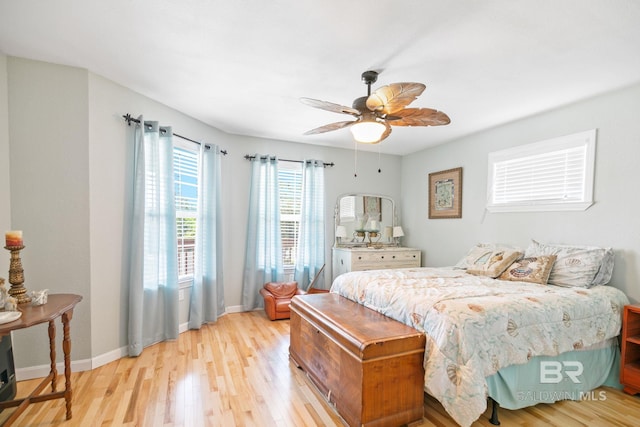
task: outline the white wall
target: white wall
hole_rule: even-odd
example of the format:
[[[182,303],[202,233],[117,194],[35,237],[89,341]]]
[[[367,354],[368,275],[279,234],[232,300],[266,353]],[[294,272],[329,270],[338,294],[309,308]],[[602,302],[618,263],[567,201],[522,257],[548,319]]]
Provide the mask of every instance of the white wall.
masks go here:
[[[0,87],[0,125],[8,122],[8,144],[0,127],[0,154],[11,150],[11,177],[0,169],[0,194],[11,192],[10,214],[13,219],[11,227],[24,229],[27,248],[24,252],[26,287],[33,289],[49,288],[51,292],[74,292],[84,296],[72,320],[73,360],[89,360],[89,365],[97,366],[116,357],[127,344],[128,217],[130,210],[132,129],[122,119],[123,114],[130,113],[173,126],[174,132],[204,142],[218,144],[230,153],[222,161],[225,301],[227,307],[240,307],[248,202],[249,162],[244,159],[245,154],[270,154],[289,159],[317,158],[337,165],[326,170],[327,230],[327,277],[330,277],[330,251],[333,241],[333,208],[338,195],[347,192],[381,193],[400,199],[400,157],[381,155],[382,173],[378,173],[378,154],[359,152],[358,177],[353,176],[353,152],[349,150],[229,135],[157,102],[85,70],[13,57],[0,57],[0,85],[7,80],[9,94],[5,97]],[[19,331],[14,342],[17,368],[47,365],[46,331]],[[188,292],[181,308],[181,321],[186,322]],[[8,217],[3,220],[0,206],[0,226],[9,227]]]
[[[76,357],[85,358],[90,354],[88,346],[91,326],[89,315],[90,282],[89,267],[89,237],[88,232],[89,208],[88,116],[87,73],[80,70],[10,57],[7,62],[8,80],[8,102],[10,161],[11,227],[23,230],[26,248],[21,253],[25,278],[25,287],[29,290],[48,289],[52,292],[81,294],[86,298],[74,311],[74,349]],[[18,366],[46,363],[48,352],[46,323],[33,328],[14,332],[14,357]]]
[[[3,233],[7,230],[11,230],[10,203],[10,193],[9,178],[10,174],[9,163],[9,141],[8,118],[8,99],[7,62],[7,56],[0,53],[0,232]],[[9,286],[8,282],[6,282],[8,273],[2,268],[0,276],[5,279],[5,286]],[[5,258],[3,255],[0,262],[4,262]],[[0,238],[4,238],[4,234],[0,234]]]
[[[424,249],[423,264],[430,266],[452,265],[460,259],[470,247],[479,242],[500,242],[516,244],[526,248],[531,239],[546,242],[613,247],[616,253],[614,274],[611,284],[625,291],[631,300],[640,301],[639,263],[640,245],[640,204],[636,188],[640,178],[639,160],[640,156],[640,85],[590,99],[552,111],[469,136],[452,143],[435,147],[402,159],[403,224],[407,230],[406,243]],[[485,213],[488,152],[587,130],[598,128],[594,195],[595,205],[583,212],[499,213]],[[427,179],[430,172],[463,166],[463,199],[461,219],[428,219],[428,192]]]

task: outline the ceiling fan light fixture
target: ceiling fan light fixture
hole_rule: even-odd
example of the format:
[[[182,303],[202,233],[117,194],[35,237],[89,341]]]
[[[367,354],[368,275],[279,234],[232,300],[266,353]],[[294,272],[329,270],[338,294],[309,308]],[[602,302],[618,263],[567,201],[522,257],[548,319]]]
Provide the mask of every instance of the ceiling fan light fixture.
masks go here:
[[[335,122],[315,128],[303,134],[310,135],[328,132],[349,127],[356,142],[370,144],[377,144],[384,140],[391,134],[392,126],[435,126],[446,125],[450,123],[449,117],[442,112],[429,108],[405,108],[420,96],[426,87],[423,83],[409,82],[400,82],[382,86],[371,93],[371,84],[377,82],[378,72],[374,71],[366,71],[362,74],[362,78],[367,87],[367,96],[356,98],[351,107],[311,98],[300,98],[301,102],[315,108],[337,113],[351,115],[355,120]]]
[[[357,142],[362,143],[374,144],[379,142],[382,136],[386,129],[385,125],[377,121],[373,121],[363,120],[351,126],[350,129],[352,133],[354,138]]]

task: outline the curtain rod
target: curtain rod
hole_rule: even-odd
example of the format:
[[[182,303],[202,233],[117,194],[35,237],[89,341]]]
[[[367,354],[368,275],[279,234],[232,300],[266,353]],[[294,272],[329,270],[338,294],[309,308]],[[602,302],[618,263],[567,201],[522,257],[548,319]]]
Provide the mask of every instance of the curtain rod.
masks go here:
[[[129,126],[131,125],[131,122],[140,123],[140,120],[133,118],[128,112],[127,114],[122,116]],[[185,137],[176,133],[173,133],[173,135],[179,138],[195,143],[199,145],[202,145],[202,143],[198,141]],[[223,155],[227,155],[227,151],[225,150],[220,150],[220,151]],[[204,146],[207,150],[211,148],[209,145],[205,144]],[[161,128],[161,132],[165,132],[167,131]]]
[[[284,159],[278,158],[279,161],[290,162],[299,163],[303,163],[306,161],[300,160],[296,160]],[[326,167],[332,167],[336,165],[333,162],[329,163],[323,162],[323,166]],[[248,155],[248,154],[243,157],[248,160],[252,160],[257,156],[253,155]],[[266,159],[266,156],[262,156],[261,159]]]

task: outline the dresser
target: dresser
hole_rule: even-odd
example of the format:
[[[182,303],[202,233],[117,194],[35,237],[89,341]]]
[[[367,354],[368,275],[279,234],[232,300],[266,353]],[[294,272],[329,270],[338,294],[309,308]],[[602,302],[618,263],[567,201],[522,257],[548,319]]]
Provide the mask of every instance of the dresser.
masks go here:
[[[419,249],[399,247],[384,247],[379,249],[369,248],[351,248],[333,247],[332,271],[334,280],[339,275],[347,272],[380,269],[400,268],[421,267],[421,252]]]

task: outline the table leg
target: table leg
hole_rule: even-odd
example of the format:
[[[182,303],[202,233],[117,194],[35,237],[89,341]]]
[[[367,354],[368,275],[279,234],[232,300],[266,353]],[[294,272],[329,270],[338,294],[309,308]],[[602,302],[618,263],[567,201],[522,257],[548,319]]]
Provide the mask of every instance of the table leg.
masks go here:
[[[63,330],[63,346],[64,358],[65,380],[65,391],[66,413],[66,419],[68,420],[72,418],[72,396],[71,373],[71,356],[70,358],[71,350],[70,327],[70,321],[74,311],[72,309],[62,314]]]
[[[48,330],[50,345],[50,370],[52,375],[51,386],[52,392],[56,392],[57,386],[57,379],[56,356],[55,340],[56,334],[56,330],[55,325],[53,320],[50,320]]]

